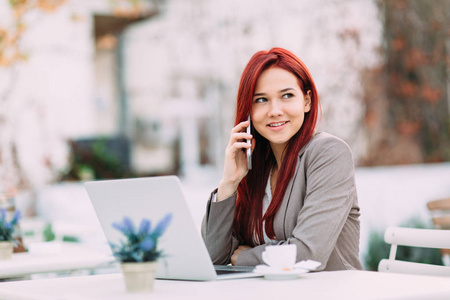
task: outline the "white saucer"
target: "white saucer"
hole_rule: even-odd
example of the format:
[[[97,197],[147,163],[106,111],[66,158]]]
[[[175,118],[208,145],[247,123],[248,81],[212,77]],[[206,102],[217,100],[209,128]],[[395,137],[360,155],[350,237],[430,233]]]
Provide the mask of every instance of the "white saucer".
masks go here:
[[[266,279],[273,280],[289,280],[298,278],[300,274],[303,274],[309,272],[309,270],[305,269],[298,268],[286,271],[274,269],[266,265],[258,265],[257,267],[256,265],[254,272],[259,274],[263,274]]]

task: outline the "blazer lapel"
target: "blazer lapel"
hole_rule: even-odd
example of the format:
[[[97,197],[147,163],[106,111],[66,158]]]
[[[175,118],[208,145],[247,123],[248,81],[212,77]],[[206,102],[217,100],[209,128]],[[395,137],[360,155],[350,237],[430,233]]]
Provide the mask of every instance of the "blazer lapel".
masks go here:
[[[274,228],[275,234],[278,240],[287,240],[287,234],[285,228],[285,223],[286,211],[290,200],[294,182],[298,173],[300,165],[299,160],[304,151],[304,148],[300,151],[298,160],[297,161],[295,170],[294,174],[287,187],[281,205],[276,214],[274,220]]]
[[[293,186],[300,168],[300,160],[303,154],[308,146],[311,142],[320,132],[316,132],[312,138],[308,142],[298,153],[298,158],[295,169],[294,174],[287,187],[280,207],[275,216],[274,221],[274,228],[275,234],[278,240],[287,240],[287,236],[291,234],[286,232],[285,223],[286,213],[291,197]]]

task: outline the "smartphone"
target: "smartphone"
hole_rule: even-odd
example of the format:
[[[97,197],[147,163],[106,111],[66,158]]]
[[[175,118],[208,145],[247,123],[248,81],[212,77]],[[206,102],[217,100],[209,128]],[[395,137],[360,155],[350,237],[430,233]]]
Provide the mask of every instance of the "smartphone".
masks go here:
[[[246,149],[247,163],[249,171],[250,170],[252,169],[252,165],[251,148],[247,148],[249,149]],[[246,133],[251,134],[251,120],[249,115],[248,120],[250,123],[248,127],[246,129]],[[247,139],[247,143],[251,145],[251,139]]]

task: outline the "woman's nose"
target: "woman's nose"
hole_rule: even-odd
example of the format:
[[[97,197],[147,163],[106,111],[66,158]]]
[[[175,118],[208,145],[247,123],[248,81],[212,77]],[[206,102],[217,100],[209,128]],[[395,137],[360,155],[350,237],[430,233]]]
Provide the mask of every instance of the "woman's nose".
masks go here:
[[[278,101],[271,101],[269,113],[269,116],[273,117],[274,116],[279,116],[283,114],[282,108]]]

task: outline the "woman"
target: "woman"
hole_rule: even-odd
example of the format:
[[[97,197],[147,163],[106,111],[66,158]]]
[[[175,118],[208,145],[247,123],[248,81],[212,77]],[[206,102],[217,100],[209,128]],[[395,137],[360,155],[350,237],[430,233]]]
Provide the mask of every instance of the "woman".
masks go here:
[[[318,94],[308,69],[295,55],[284,49],[274,48],[269,51],[259,51],[251,58],[242,75],[237,98],[236,121],[226,151],[223,176],[216,191],[212,193],[202,225],[202,234],[214,264],[253,265],[263,264],[261,254],[268,244],[295,244],[297,248],[297,261],[310,259],[322,262],[320,270],[362,269],[359,257],[359,210],[355,185],[353,157],[347,143],[327,133],[316,133],[315,129],[320,108]],[[248,147],[252,149],[252,170],[248,169],[245,151]],[[251,126],[251,134],[246,133],[247,126]],[[247,121],[249,114],[252,122]]]

